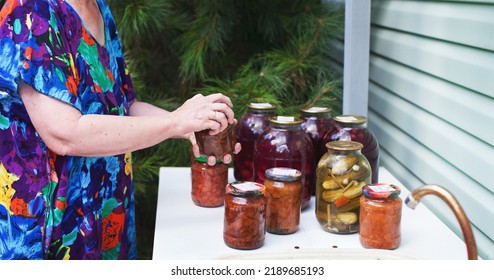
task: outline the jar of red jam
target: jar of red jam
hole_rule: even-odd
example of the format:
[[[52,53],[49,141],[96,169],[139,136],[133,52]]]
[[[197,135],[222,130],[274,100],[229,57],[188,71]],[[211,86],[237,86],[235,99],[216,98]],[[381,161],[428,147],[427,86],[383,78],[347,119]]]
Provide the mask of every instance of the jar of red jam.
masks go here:
[[[235,125],[231,124],[221,132],[215,135],[210,135],[210,129],[200,131],[195,133],[196,141],[200,151],[201,155],[208,157],[209,156],[213,156],[218,159],[222,159],[225,154],[233,154],[235,143],[236,145],[235,132]]]
[[[347,140],[355,141],[363,144],[362,153],[370,163],[372,171],[372,183],[377,183],[379,176],[379,145],[377,139],[367,126],[367,117],[361,115],[351,114],[334,116],[335,124],[335,129],[332,131],[327,133],[323,138],[324,144],[330,141]]]
[[[320,160],[317,168],[316,197],[315,207],[316,217],[323,229],[332,233],[355,233],[359,231],[359,212],[360,198],[362,195],[362,189],[365,185],[370,184],[371,178],[371,169],[368,161],[361,152],[363,145],[360,143],[352,141],[333,141],[326,144],[328,151]]]
[[[216,207],[224,205],[225,188],[228,183],[228,165],[219,161],[213,166],[207,165],[207,158],[202,156],[203,157],[193,158],[191,165],[191,184],[192,182],[191,194],[192,200],[196,205],[204,207]]]
[[[292,168],[278,167],[267,169],[266,172],[266,178],[264,182],[266,201],[266,230],[271,233],[278,234],[288,234],[296,232],[299,227],[301,207],[302,187],[301,179],[302,173],[298,170]]]
[[[314,155],[313,172],[315,177],[315,171],[317,164],[320,159],[327,151],[323,138],[325,134],[333,130],[335,127],[334,121],[330,113],[331,109],[326,107],[311,106],[313,107],[308,107],[300,108],[301,117],[303,121],[301,126],[303,130],[307,133],[309,137],[312,141],[314,148]],[[315,186],[316,178],[314,178],[313,183],[311,187],[311,194],[314,195],[315,193]]]
[[[264,195],[265,188],[264,185],[254,182],[235,182],[227,185],[226,190],[226,194],[224,198],[225,207],[223,236],[225,244],[230,247],[236,249],[244,249],[244,250],[260,248],[264,244],[266,229],[266,199]]]
[[[302,174],[301,182],[303,187],[302,194],[301,208],[303,209],[310,205],[311,191],[310,187],[314,178],[312,166],[313,162],[313,145],[308,135],[301,128],[302,119],[291,116],[274,116],[269,119],[271,121],[268,126],[259,137],[255,143],[254,150],[254,171],[255,181],[262,184],[266,178],[265,173],[267,169],[275,167],[287,167],[299,170]]]
[[[400,196],[400,188],[394,185],[377,183],[364,186],[363,191],[363,195],[360,200],[360,226],[359,239],[362,246],[366,248],[383,249],[395,249],[399,247],[401,240],[401,224],[402,202]]]
[[[269,117],[274,116],[276,107],[275,105],[268,103],[258,103],[252,102],[248,104],[248,110],[238,121],[235,132],[236,141],[241,144],[242,148],[238,154],[234,155],[233,166],[234,176],[237,181],[254,181],[253,165],[254,149],[254,144],[259,136],[269,124]]]

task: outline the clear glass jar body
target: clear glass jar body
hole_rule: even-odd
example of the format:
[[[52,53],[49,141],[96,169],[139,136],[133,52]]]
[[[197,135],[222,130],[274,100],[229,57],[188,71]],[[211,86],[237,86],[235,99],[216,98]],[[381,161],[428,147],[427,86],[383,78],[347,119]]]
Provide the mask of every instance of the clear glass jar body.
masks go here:
[[[193,158],[191,164],[191,181],[192,185],[191,190],[191,197],[194,204],[204,207],[218,207],[224,205],[225,188],[228,183],[228,165],[218,161],[214,166],[207,165],[207,159],[203,157],[199,158]]]
[[[241,144],[242,148],[238,154],[234,155],[233,166],[234,176],[237,181],[254,181],[253,165],[254,149],[254,144],[259,136],[269,124],[269,117],[274,116],[275,114],[275,106],[269,103],[251,103],[248,105],[249,109],[238,121],[235,132],[236,141]]]
[[[225,154],[233,154],[235,143],[236,145],[235,132],[235,125],[231,124],[221,132],[215,135],[209,135],[209,130],[203,130],[195,133],[196,141],[200,151],[201,155],[206,156],[213,156],[220,161]]]
[[[315,184],[316,180],[315,176],[315,172],[318,163],[320,159],[327,151],[324,140],[324,135],[334,130],[335,128],[335,123],[330,113],[330,108],[324,107],[311,107],[307,108],[302,108],[300,109],[302,121],[301,127],[307,134],[312,141],[314,149],[314,153],[313,170],[314,178],[312,181],[311,190],[311,194],[314,195],[315,193]]]
[[[302,189],[301,176],[301,171],[291,168],[277,167],[266,170],[266,178],[264,182],[266,201],[266,230],[271,233],[278,234],[288,234],[296,232],[299,228],[301,208]]]
[[[311,194],[310,187],[314,178],[312,171],[313,153],[313,145],[309,137],[301,128],[302,121],[300,118],[283,116],[270,117],[270,124],[259,137],[255,143],[254,152],[254,174],[256,182],[263,183],[266,178],[265,173],[267,169],[275,167],[287,167],[296,169],[302,172],[301,182],[303,187],[302,194],[301,208],[304,209],[310,204]]]
[[[360,226],[359,239],[362,246],[366,248],[383,249],[395,249],[399,247],[401,240],[401,224],[402,200],[399,196],[400,192],[400,188],[394,185],[380,184],[372,184],[364,187],[363,191],[364,195],[360,198]]]
[[[354,141],[333,141],[326,144],[328,151],[320,160],[317,168],[316,197],[315,205],[316,218],[324,230],[333,233],[354,233],[359,231],[359,213],[360,198],[362,195],[362,188],[371,182],[371,169],[368,160],[361,154],[362,144]]]
[[[367,119],[365,116],[357,115],[340,115],[334,117],[335,123],[335,129],[324,136],[322,140],[326,143],[330,141],[339,141],[343,140],[350,141],[355,141],[363,144],[362,153],[367,159],[370,164],[372,172],[372,183],[377,183],[379,176],[379,145],[377,139],[367,126]]]
[[[264,196],[264,185],[253,182],[235,182],[227,185],[226,194],[224,198],[225,204],[224,224],[223,237],[225,244],[231,248],[247,250],[260,248],[264,243],[266,230],[265,226],[266,222],[266,199]]]

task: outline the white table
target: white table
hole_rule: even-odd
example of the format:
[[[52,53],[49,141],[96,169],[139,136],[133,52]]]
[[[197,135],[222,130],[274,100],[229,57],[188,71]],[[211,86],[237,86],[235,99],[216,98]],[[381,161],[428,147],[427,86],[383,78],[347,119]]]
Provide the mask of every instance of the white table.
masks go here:
[[[223,227],[224,207],[210,208],[197,207],[191,200],[191,184],[190,167],[161,167],[160,172],[159,189],[153,255],[154,260],[201,260],[216,259],[231,255],[294,251],[306,249],[338,248],[354,250],[363,250],[358,238],[358,234],[341,235],[329,233],[321,229],[314,212],[314,197],[312,197],[310,206],[302,211],[301,217],[300,228],[297,232],[289,235],[278,235],[266,233],[265,243],[261,248],[254,250],[236,250],[225,245],[223,239]],[[402,220],[402,239],[400,247],[392,252],[422,259],[440,260],[467,259],[467,253],[466,246],[462,239],[457,236],[422,203],[413,210],[403,205]],[[380,182],[391,183],[401,187],[402,191],[401,196],[404,202],[409,192],[396,178],[381,166],[380,171]],[[230,182],[234,181],[232,169],[229,170]]]

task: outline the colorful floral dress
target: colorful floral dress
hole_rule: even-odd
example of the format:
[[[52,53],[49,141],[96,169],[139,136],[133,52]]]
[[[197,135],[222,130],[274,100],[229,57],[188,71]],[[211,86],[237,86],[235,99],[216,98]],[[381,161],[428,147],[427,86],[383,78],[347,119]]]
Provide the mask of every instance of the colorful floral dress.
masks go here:
[[[39,92],[72,106],[84,114],[126,115],[135,96],[130,77],[123,56],[115,23],[108,6],[104,0],[97,0],[105,25],[105,45],[100,45],[85,28],[75,10],[65,0],[7,0],[0,14],[0,259],[136,259],[135,221],[131,154],[101,157],[59,156],[49,150],[34,128],[17,90],[20,79]]]

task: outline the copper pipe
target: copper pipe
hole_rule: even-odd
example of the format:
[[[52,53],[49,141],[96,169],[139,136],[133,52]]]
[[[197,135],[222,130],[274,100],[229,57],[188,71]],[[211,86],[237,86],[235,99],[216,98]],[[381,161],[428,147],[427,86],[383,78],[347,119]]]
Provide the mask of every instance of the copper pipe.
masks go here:
[[[448,205],[453,211],[461,227],[464,236],[464,240],[466,244],[467,248],[468,258],[470,260],[476,260],[478,256],[476,244],[472,230],[468,219],[463,209],[457,200],[449,191],[442,187],[437,185],[424,185],[412,191],[408,197],[406,198],[405,203],[409,208],[414,209],[419,202],[422,197],[429,194],[433,194],[439,197],[448,204]]]

